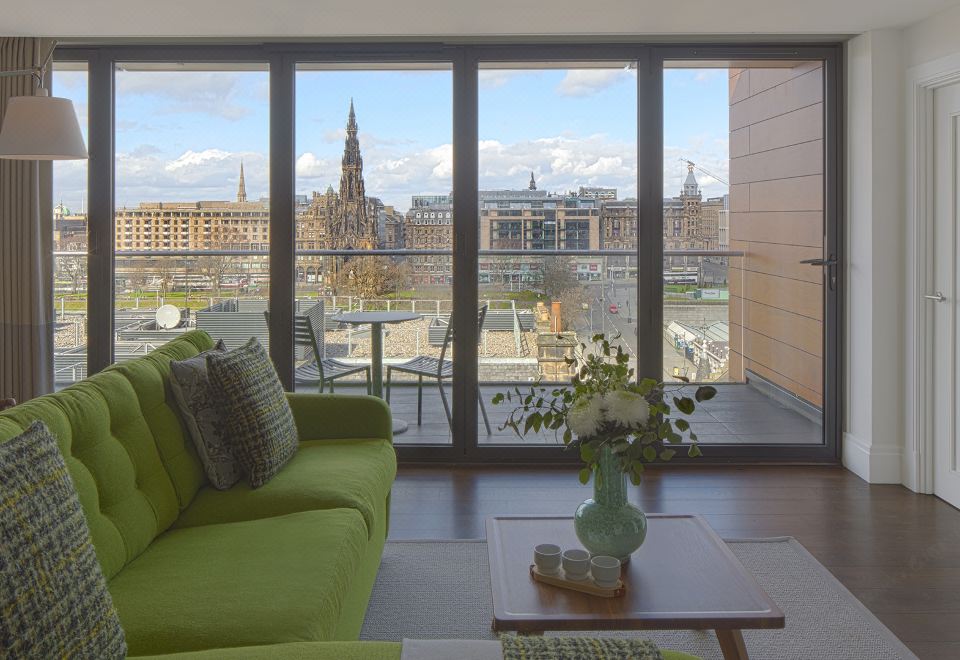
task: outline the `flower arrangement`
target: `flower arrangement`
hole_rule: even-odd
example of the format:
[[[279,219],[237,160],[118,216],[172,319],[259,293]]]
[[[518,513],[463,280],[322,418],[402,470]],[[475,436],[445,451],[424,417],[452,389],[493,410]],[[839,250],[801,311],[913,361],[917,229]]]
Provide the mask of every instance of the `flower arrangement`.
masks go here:
[[[592,336],[593,350],[587,351],[587,344],[581,343],[574,357],[565,359],[568,365],[580,365],[570,385],[552,389],[536,384],[525,390],[519,389],[495,394],[493,404],[515,403],[515,407],[501,429],[510,428],[521,437],[532,431],[553,430],[568,448],[577,449],[585,465],[579,472],[580,482],[586,484],[597,470],[601,450],[608,447],[617,460],[619,469],[638,485],[646,463],[671,460],[682,442],[682,433],[687,433],[690,441],[687,451],[689,458],[702,455],[697,439],[685,418],[670,416],[674,408],[688,417],[695,411],[696,404],[713,398],[717,391],[713,386],[698,386],[692,398],[683,394],[684,384],[670,389],[662,382],[647,378],[636,382],[633,369],[629,367],[629,356],[619,344],[615,345],[602,334]]]

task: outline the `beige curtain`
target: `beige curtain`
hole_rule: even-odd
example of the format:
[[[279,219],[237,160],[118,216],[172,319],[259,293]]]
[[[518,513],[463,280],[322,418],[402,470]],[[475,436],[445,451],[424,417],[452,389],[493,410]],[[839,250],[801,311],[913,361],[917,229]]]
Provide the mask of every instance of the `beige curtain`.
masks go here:
[[[53,384],[53,341],[54,319],[52,294],[53,270],[52,240],[53,236],[51,174],[52,170],[50,162],[0,160],[0,400],[12,396],[20,402],[51,391]],[[38,65],[48,45],[45,40],[34,38],[2,38],[0,42],[0,70],[22,69]],[[0,78],[0,120],[10,97],[33,94],[36,85],[32,76]]]

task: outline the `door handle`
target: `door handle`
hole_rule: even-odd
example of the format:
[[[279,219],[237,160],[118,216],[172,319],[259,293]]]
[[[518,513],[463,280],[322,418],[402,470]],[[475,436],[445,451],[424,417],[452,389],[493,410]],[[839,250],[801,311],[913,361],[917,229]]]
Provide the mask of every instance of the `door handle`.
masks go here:
[[[934,294],[924,294],[924,298],[938,302],[944,302],[946,299],[944,295],[939,291]]]
[[[835,267],[839,264],[837,257],[831,256],[825,259],[821,258],[806,259],[799,262],[802,264],[828,268],[826,275],[826,279],[830,290],[836,290],[837,286],[837,277]]]

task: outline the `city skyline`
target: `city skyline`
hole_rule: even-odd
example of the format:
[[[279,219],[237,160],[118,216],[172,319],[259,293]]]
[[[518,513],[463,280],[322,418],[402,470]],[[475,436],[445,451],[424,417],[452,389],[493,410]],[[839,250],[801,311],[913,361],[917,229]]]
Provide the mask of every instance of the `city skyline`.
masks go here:
[[[268,194],[266,72],[129,72],[118,72],[117,127],[117,206],[133,206],[140,202],[233,199],[241,159],[244,163],[248,195],[253,200]],[[633,72],[621,69],[590,70],[483,70],[480,82],[480,189],[516,188],[519,174],[534,171],[542,187],[559,194],[582,186],[607,185],[618,188],[621,199],[636,195],[635,122],[636,90]],[[452,182],[450,71],[303,71],[298,73],[297,124],[297,194],[338,186],[345,108],[355,96],[369,193],[405,212],[413,194],[449,194]],[[664,197],[677,195],[685,170],[678,158],[688,158],[723,177],[727,171],[727,83],[725,70],[670,70],[665,71]],[[80,207],[85,188],[85,162],[55,164],[55,199],[73,210]],[[55,93],[73,98],[85,130],[86,93],[84,72],[56,71]],[[704,197],[726,194],[726,186],[701,175]],[[542,104],[508,103],[533,97],[548,99],[555,111],[543,114]],[[398,112],[395,100],[404,88],[403,109]]]

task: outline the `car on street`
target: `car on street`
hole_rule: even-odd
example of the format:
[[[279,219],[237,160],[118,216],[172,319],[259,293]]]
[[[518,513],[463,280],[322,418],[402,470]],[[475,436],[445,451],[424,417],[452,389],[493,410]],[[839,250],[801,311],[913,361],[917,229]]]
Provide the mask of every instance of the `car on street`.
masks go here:
[[[609,312],[612,314],[617,314],[619,310],[618,305],[616,304],[610,304],[609,308]]]

